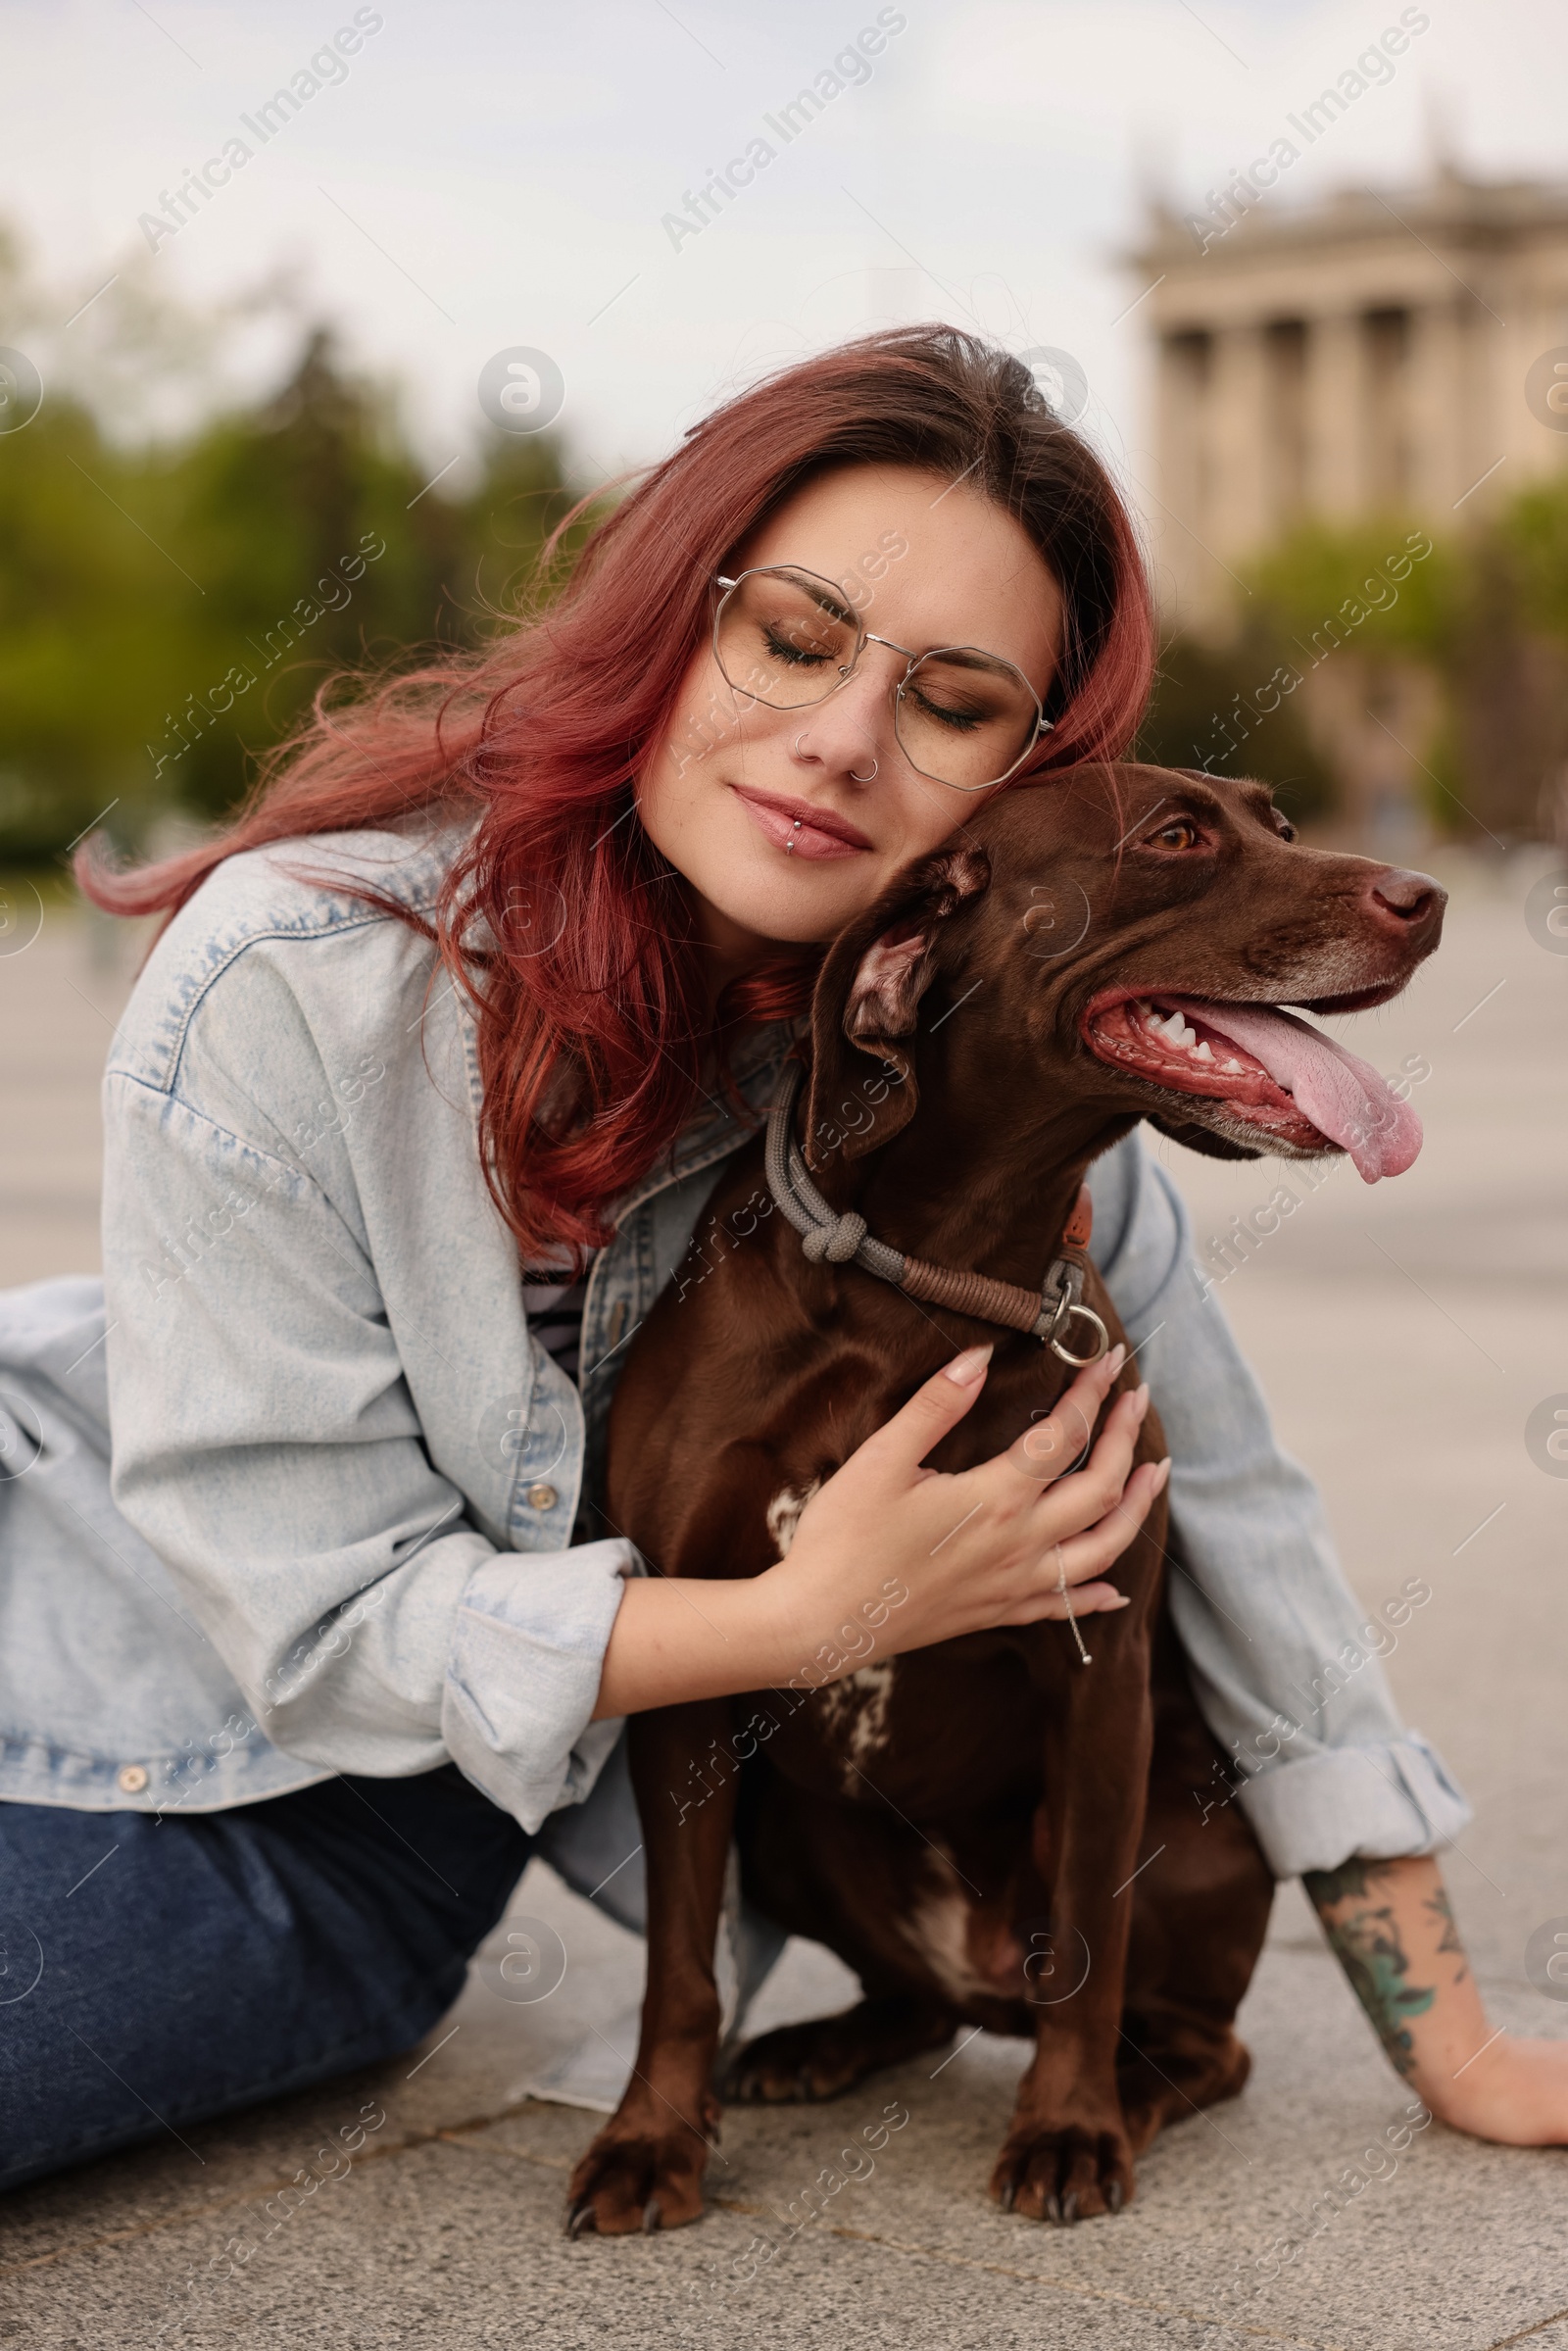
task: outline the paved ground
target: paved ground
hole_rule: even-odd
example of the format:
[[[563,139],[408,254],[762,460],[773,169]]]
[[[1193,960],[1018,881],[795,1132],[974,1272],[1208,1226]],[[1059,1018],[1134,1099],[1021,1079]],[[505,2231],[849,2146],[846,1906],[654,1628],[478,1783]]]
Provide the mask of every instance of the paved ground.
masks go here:
[[[30,2345],[495,2345],[831,2343],[944,2346],[1343,2345],[1372,2351],[1568,2350],[1568,2155],[1487,2149],[1432,2127],[1353,2192],[1405,2105],[1295,1887],[1285,1889],[1244,2024],[1257,2066],[1244,2097],[1172,2132],[1142,2165],[1140,2199],[1119,2219],[1054,2233],[996,2213],[982,2192],[1023,2046],[982,2035],[945,2066],[913,2065],[832,2108],[728,2118],[706,2223],[670,2237],[568,2244],[557,2234],[565,2174],[593,2127],[588,2113],[526,2098],[524,2087],[591,2025],[612,2032],[637,1991],[641,1947],[534,1867],[513,1912],[555,1923],[569,1957],[561,1989],[535,2005],[496,1996],[501,1930],[454,2015],[400,2064],[193,2134],[200,2163],[173,2142],[14,2196],[0,2218],[0,2337]],[[1568,2032],[1568,2011],[1529,1985],[1523,1949],[1536,1926],[1568,1913],[1568,1717],[1561,1702],[1567,1483],[1543,1473],[1525,1447],[1526,1417],[1568,1386],[1564,958],[1535,944],[1521,911],[1534,867],[1453,862],[1450,944],[1399,1006],[1357,1024],[1356,1045],[1391,1072],[1410,1053],[1432,1065],[1415,1094],[1429,1141],[1415,1171],[1371,1192],[1344,1169],[1226,1283],[1223,1298],[1269,1389],[1285,1438],[1324,1482],[1353,1580],[1371,1606],[1419,1574],[1435,1596],[1411,1621],[1391,1669],[1403,1705],[1467,1782],[1478,1817],[1449,1865],[1455,1904],[1496,2021],[1533,2033]],[[54,911],[30,947],[0,927],[0,1283],[94,1264],[95,1077],[123,985]],[[1173,1153],[1204,1240],[1269,1198],[1273,1175]],[[794,1944],[764,1996],[763,2024],[834,2005],[845,1981],[825,1952]],[[798,2234],[779,2217],[893,2102],[909,2119]],[[316,2151],[370,2099],[387,2117],[340,2179]],[[1267,2280],[1277,2238],[1301,2248]],[[298,2210],[275,2197],[300,2174]]]

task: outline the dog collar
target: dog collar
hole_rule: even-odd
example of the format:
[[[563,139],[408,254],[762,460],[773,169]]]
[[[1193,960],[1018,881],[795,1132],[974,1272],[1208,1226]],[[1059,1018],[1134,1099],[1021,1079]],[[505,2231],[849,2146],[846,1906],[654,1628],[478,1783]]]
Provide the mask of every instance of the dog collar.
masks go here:
[[[972,1272],[946,1268],[905,1254],[873,1237],[859,1212],[832,1210],[811,1181],[794,1135],[794,1114],[805,1073],[804,1063],[792,1056],[784,1065],[769,1114],[765,1150],[766,1180],[772,1199],[802,1239],[804,1254],[812,1262],[853,1263],[918,1300],[1040,1338],[1061,1359],[1076,1368],[1095,1362],[1106,1352],[1110,1341],[1104,1321],[1081,1301],[1093,1219],[1088,1186],[1083,1187],[1039,1293]],[[1093,1342],[1088,1354],[1074,1354],[1062,1342],[1076,1319],[1087,1325]]]

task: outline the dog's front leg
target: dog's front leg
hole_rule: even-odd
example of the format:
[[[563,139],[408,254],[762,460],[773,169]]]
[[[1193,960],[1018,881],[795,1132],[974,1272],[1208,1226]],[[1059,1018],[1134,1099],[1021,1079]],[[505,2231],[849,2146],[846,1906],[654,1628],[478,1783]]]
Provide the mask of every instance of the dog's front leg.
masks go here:
[[[649,1902],[647,1980],[636,2067],[619,2108],[576,2167],[568,2192],[568,2229],[621,2232],[695,2222],[703,2212],[702,2177],[721,2110],[710,2084],[721,2028],[713,1958],[734,1819],[737,1773],[730,1701],[719,1698],[634,1715],[629,1727],[630,1758],[644,1838]]]
[[[1138,1866],[1152,1737],[1147,1609],[1137,1604],[1124,1615],[1091,1619],[1094,1663],[1073,1668],[1048,1718],[1045,1797],[1036,1820],[1037,1864],[1054,1887],[1050,1922],[1031,1923],[1024,1961],[1025,1994],[1038,2013],[1036,2053],[1019,2088],[1011,2128],[991,2180],[991,2194],[1006,2208],[1031,2218],[1067,2223],[1121,2208],[1134,2192],[1132,2154],[1123,2121],[1115,2073],[1132,1905],[1128,1885]]]

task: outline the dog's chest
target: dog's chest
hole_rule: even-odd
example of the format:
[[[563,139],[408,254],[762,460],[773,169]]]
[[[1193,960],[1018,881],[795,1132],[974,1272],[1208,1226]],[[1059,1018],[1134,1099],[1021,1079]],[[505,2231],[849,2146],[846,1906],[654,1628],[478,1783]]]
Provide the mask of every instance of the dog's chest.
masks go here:
[[[809,1689],[768,1749],[774,1763],[801,1786],[877,1806],[890,1802],[915,1817],[942,1814],[954,1801],[980,1800],[1038,1768],[1038,1699],[1017,1653],[1030,1635],[981,1635],[898,1656],[891,1653],[899,1603],[879,1595],[859,1609],[847,1604],[842,1625],[792,1679],[792,1690]],[[803,1513],[822,1481],[813,1479],[799,1486],[780,1485],[765,1507],[768,1537],[779,1560],[787,1556]]]
[[[807,1700],[806,1713],[815,1744],[831,1763],[844,1794],[854,1797],[861,1791],[865,1773],[875,1765],[888,1748],[897,1673],[897,1658],[876,1656],[876,1632],[860,1618],[853,1616],[841,1634],[842,1646],[820,1654],[811,1663],[821,1674],[838,1672],[837,1659],[863,1649],[868,1661],[814,1690]],[[767,1504],[767,1533],[780,1561],[788,1554],[802,1514],[822,1482],[815,1478],[803,1487],[781,1486]]]
[[[890,1659],[856,1669],[814,1694],[810,1701],[819,1739],[837,1760],[846,1794],[858,1794],[865,1773],[877,1765],[889,1745],[892,1709],[897,1672],[897,1660]]]

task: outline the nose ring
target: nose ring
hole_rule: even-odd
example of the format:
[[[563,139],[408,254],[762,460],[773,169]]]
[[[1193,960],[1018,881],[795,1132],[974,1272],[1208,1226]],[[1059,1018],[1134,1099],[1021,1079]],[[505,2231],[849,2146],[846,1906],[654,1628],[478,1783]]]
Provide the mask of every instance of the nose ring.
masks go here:
[[[801,744],[804,739],[805,729],[794,739],[793,754],[798,759],[804,757],[800,748]]]
[[[879,763],[874,757],[870,775],[863,776],[859,775],[853,769],[848,771],[852,780],[863,783],[867,783],[875,779],[878,772]]]

